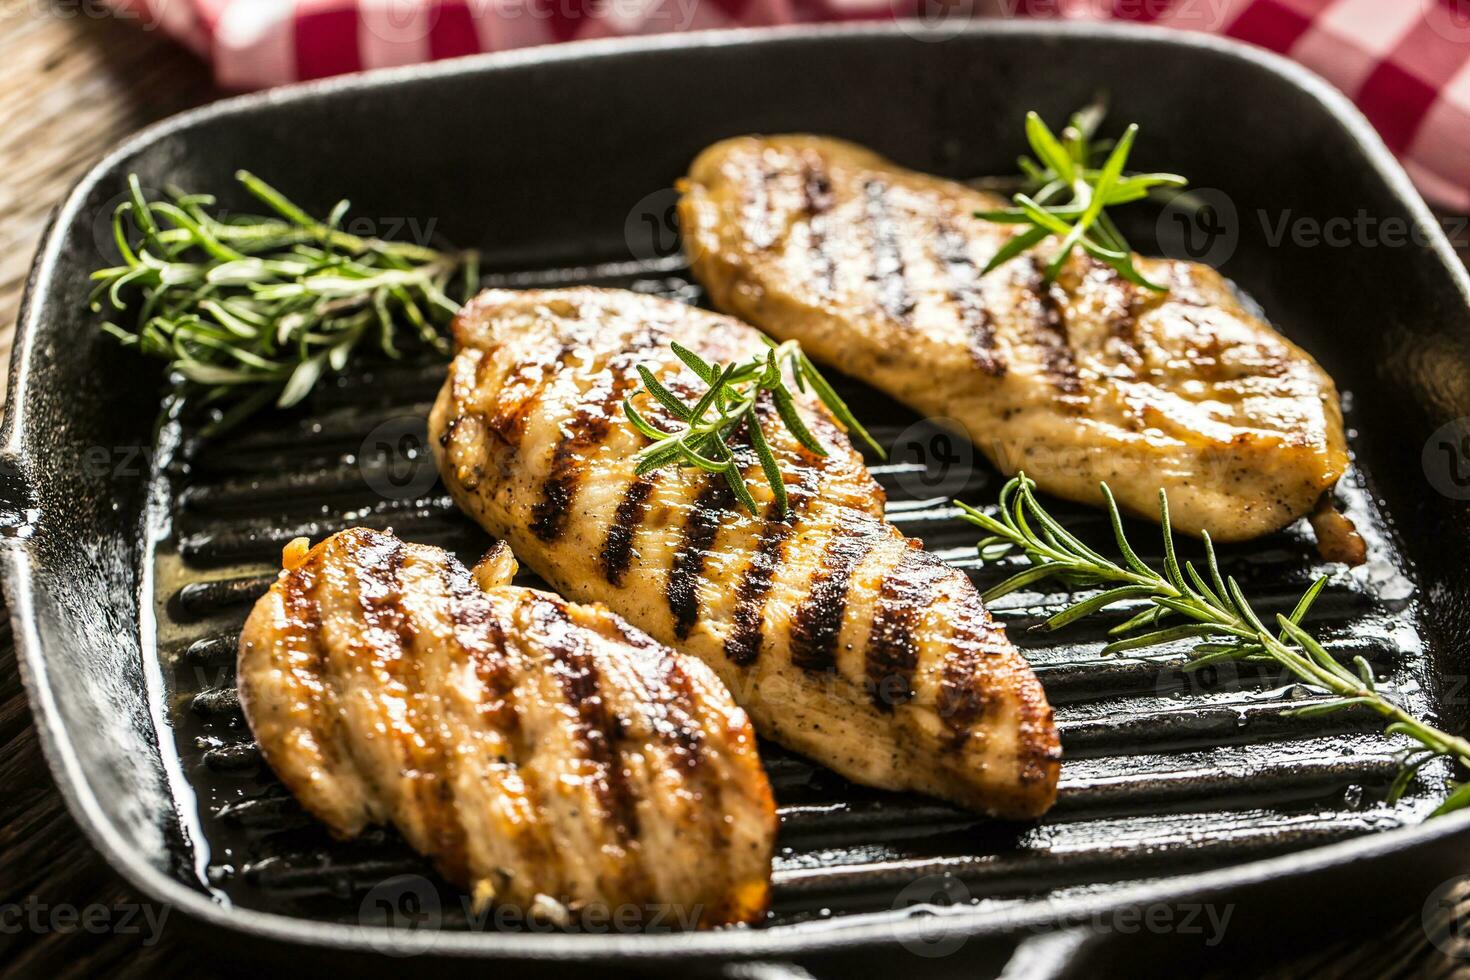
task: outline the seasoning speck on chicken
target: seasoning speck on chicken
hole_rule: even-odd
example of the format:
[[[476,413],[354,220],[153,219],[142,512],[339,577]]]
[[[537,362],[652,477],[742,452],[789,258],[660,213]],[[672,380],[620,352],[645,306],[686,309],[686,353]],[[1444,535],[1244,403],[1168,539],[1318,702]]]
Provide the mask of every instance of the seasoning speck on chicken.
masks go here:
[[[472,572],[439,548],[404,543],[390,534],[361,528],[341,532],[305,552],[303,542],[287,547],[288,567],[254,608],[241,637],[238,674],[242,705],[267,761],[301,803],[340,837],[353,838],[370,824],[392,824],[452,882],[471,891],[477,902],[492,901],[558,924],[572,924],[584,913],[694,928],[758,921],[766,911],[776,820],[773,801],[747,717],[705,665],[661,646],[600,606],[576,606],[544,592],[509,585],[516,564],[502,545]]]

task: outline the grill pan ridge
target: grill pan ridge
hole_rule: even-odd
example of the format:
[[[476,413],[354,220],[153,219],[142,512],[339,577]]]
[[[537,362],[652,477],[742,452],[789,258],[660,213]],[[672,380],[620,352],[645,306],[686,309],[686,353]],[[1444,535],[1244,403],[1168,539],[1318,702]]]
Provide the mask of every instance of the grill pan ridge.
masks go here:
[[[260,761],[234,695],[234,648],[246,611],[273,579],[284,542],[360,524],[394,529],[403,539],[445,546],[472,563],[487,542],[438,486],[422,428],[444,364],[373,365],[321,388],[301,414],[269,417],[226,440],[203,444],[166,411],[147,440],[149,465],[107,507],[82,500],[68,516],[61,491],[96,474],[49,470],[35,435],[63,418],[27,377],[65,371],[34,313],[58,290],[53,245],[37,260],[12,385],[36,404],[6,412],[13,501],[6,587],[40,720],[60,717],[43,639],[57,612],[56,572],[71,567],[53,549],[73,545],[93,570],[76,578],[124,610],[82,630],[115,655],[124,686],[135,684],[128,730],[156,748],[157,771],[122,775],[113,793],[151,788],[127,833],[157,836],[145,872],[171,885],[170,898],[215,925],[342,949],[415,948],[452,956],[610,957],[803,955],[942,932],[997,932],[1128,901],[1242,891],[1271,880],[1278,901],[1292,892],[1281,880],[1324,880],[1396,855],[1452,873],[1446,850],[1467,823],[1461,816],[1424,824],[1448,770],[1428,770],[1397,805],[1382,801],[1398,747],[1381,737],[1376,717],[1354,712],[1304,720],[1288,712],[1318,699],[1272,670],[1231,666],[1186,673],[1184,647],[1164,647],[1145,656],[1100,657],[1106,623],[1085,623],[1052,634],[1031,629],[1065,597],[1052,590],[1008,596],[991,609],[1032,663],[1056,709],[1066,755],[1059,806],[1037,825],[998,824],[932,801],[863,789],[768,743],[761,748],[781,810],[773,914],[763,927],[697,936],[565,936],[488,934],[391,831],[335,843],[298,807]],[[1405,496],[1380,435],[1384,397],[1360,389],[1361,372],[1321,337],[1300,337],[1340,379],[1358,461],[1337,494],[1369,541],[1373,562],[1354,571],[1319,564],[1308,531],[1294,530],[1222,551],[1222,561],[1264,612],[1286,611],[1318,571],[1333,577],[1309,620],[1334,656],[1362,655],[1413,711],[1457,721],[1438,678],[1464,667],[1452,649],[1461,583],[1439,566],[1425,527],[1470,542],[1464,519],[1389,507]],[[958,520],[949,497],[989,503],[1002,481],[962,440],[850,381],[843,392],[892,457],[868,462],[889,496],[889,519],[987,588],[1015,569],[1003,562],[981,568],[973,550],[978,530]],[[556,260],[535,265],[509,249],[486,285],[613,285],[701,302],[679,259],[634,240],[586,242],[553,228],[537,239]],[[587,45],[610,59],[719,57],[736,65],[785,45],[868,50],[922,79],[899,49],[919,43],[897,28],[784,32],[743,50],[709,42]],[[118,856],[122,834],[79,769],[76,722],[42,730],[68,799],[104,850],[136,878],[145,862]],[[407,874],[432,883],[443,930],[364,940],[368,895]],[[1120,29],[1010,28],[971,30],[948,42],[992,55],[1010,42],[1113,45],[1137,58],[1170,48],[1153,35]],[[106,161],[72,198],[53,236],[77,237],[126,169],[170,167],[167,129]],[[482,70],[580,71],[599,59],[546,54],[481,59]],[[1462,272],[1438,266],[1437,297],[1451,306],[1445,331],[1466,333]],[[387,101],[456,76],[443,68],[399,74],[398,85],[355,84]],[[1056,513],[1081,534],[1105,541],[1106,518],[1090,509],[1058,504]],[[1470,410],[1421,398],[1399,424],[1429,432],[1432,418]],[[307,115],[313,99],[347,98],[355,83],[330,83],[275,109]],[[144,419],[156,412],[156,386],[139,378],[120,397]],[[1158,559],[1158,529],[1139,524],[1129,531],[1144,560]],[[1264,65],[1213,42],[1169,41],[1188,50]],[[190,183],[210,187],[210,164],[183,154]],[[104,348],[78,347],[98,372],[119,361]],[[1239,274],[1255,291],[1261,281],[1245,247]],[[763,127],[730,109],[725,133]],[[1423,211],[1387,186],[1382,206]],[[272,99],[253,99],[237,112],[269,112]],[[60,322],[77,332],[92,326],[70,312]],[[1278,307],[1268,278],[1259,298]],[[61,439],[108,439],[69,431]]]

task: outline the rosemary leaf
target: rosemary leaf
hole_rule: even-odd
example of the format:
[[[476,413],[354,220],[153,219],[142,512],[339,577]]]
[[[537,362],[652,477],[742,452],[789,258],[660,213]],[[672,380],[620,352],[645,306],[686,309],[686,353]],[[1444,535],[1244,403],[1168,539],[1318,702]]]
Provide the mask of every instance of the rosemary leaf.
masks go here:
[[[755,517],[759,508],[747,484],[742,459],[728,443],[743,427],[763,476],[771,490],[775,514],[783,519],[790,514],[789,499],[777,460],[761,422],[758,405],[763,394],[769,396],[783,425],[805,449],[822,457],[829,453],[800,417],[786,379],[789,375],[800,391],[809,387],[845,427],[869,443],[881,458],[883,452],[793,340],[777,345],[767,341],[771,348],[763,355],[721,366],[710,363],[686,347],[671,342],[672,353],[708,387],[692,405],[659,380],[650,366],[637,367],[642,385],[624,398],[623,410],[632,425],[653,443],[639,453],[636,469],[639,475],[671,465],[690,466],[723,476],[739,503]],[[652,423],[634,404],[641,394],[653,398],[671,414],[675,428],[667,432]]]
[[[1014,235],[999,248],[984,268],[985,274],[1054,236],[1060,241],[1046,264],[1042,278],[1047,282],[1055,280],[1071,254],[1079,248],[1135,284],[1163,293],[1167,287],[1147,280],[1136,268],[1130,248],[1104,209],[1140,200],[1159,188],[1183,188],[1188,182],[1180,175],[1164,173],[1127,174],[1124,170],[1138,131],[1137,125],[1129,125],[1098,168],[1095,160],[1108,147],[1092,139],[1106,109],[1100,101],[1074,115],[1060,140],[1034,111],[1027,114],[1025,129],[1035,160],[1024,156],[1018,162],[1027,186],[1012,197],[1014,207],[974,212],[976,217],[994,223],[1031,227]]]
[[[1101,486],[1115,542],[1124,563],[1112,562],[1067,533],[1036,499],[1033,482],[1022,473],[1004,485],[994,514],[958,502],[962,517],[985,531],[980,547],[982,560],[993,560],[1005,545],[1021,554],[1030,565],[984,594],[988,600],[1051,578],[1071,588],[1104,587],[1100,593],[1072,605],[1042,625],[1053,629],[1125,602],[1143,601],[1149,606],[1109,632],[1115,638],[1103,651],[1109,655],[1184,639],[1191,642],[1192,654],[1186,669],[1227,661],[1271,662],[1283,668],[1302,683],[1332,696],[1330,700],[1293,709],[1292,715],[1307,717],[1326,715],[1349,709],[1371,711],[1384,718],[1386,735],[1407,737],[1417,745],[1402,757],[1402,769],[1389,790],[1389,801],[1399,798],[1421,768],[1433,759],[1447,759],[1463,767],[1470,766],[1470,741],[1435,728],[1377,689],[1369,663],[1357,656],[1350,666],[1339,662],[1300,624],[1327,583],[1324,577],[1315,581],[1287,615],[1277,615],[1274,629],[1263,624],[1235,579],[1222,576],[1212,542],[1205,537],[1205,563],[1209,581],[1189,563],[1179,564],[1169,523],[1167,495],[1160,493],[1160,512],[1164,546],[1164,570],[1154,570],[1136,556],[1126,537],[1119,509],[1108,486]],[[1470,806],[1470,783],[1456,785],[1435,813],[1440,814]]]
[[[355,236],[339,230],[349,205],[339,201],[325,221],[318,221],[260,178],[241,170],[236,178],[271,215],[216,215],[213,197],[172,192],[169,200],[149,201],[135,175],[129,177],[127,198],[113,212],[112,237],[123,264],[94,272],[91,307],[115,315],[101,329],[124,345],[167,362],[182,382],[184,394],[218,411],[209,431],[222,431],[272,402],[283,408],[301,402],[325,375],[342,371],[362,347],[371,346],[387,357],[401,357],[399,330],[406,325],[425,348],[448,351],[443,332],[460,304],[448,294],[451,287],[466,297],[479,285],[475,253],[442,252],[423,246]]]

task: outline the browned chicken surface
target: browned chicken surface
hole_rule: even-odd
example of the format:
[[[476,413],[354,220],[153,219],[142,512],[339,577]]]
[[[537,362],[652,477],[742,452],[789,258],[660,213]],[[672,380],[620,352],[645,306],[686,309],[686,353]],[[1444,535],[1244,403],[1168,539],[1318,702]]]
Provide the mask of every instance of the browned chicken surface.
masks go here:
[[[1331,379],[1310,356],[1245,309],[1226,281],[1207,266],[1179,261],[1138,259],[1140,272],[1169,290],[1161,294],[1131,283],[1078,250],[1051,285],[1042,276],[1055,242],[980,274],[1017,227],[975,219],[972,212],[1006,207],[1009,202],[956,183],[903,169],[864,149],[838,140],[806,136],[732,139],[709,147],[692,165],[680,204],[682,230],[693,269],[717,305],[780,339],[798,339],[810,355],[874,385],[929,416],[954,420],[1003,473],[1023,470],[1047,491],[1082,502],[1100,503],[1099,481],[1107,481],[1125,509],[1156,520],[1158,489],[1167,489],[1175,527],[1225,540],[1246,539],[1278,529],[1308,513],[1344,472],[1347,457],[1338,396]]]
[[[458,351],[430,419],[431,437],[447,487],[461,506],[558,590],[575,599],[601,601],[659,640],[699,657],[718,673],[764,735],[867,785],[930,794],[1008,818],[1040,815],[1054,802],[1060,751],[1050,708],[1034,675],[990,617],[968,577],[935,558],[884,520],[884,496],[834,418],[813,396],[799,396],[799,412],[830,453],[823,458],[803,448],[779,423],[765,427],[791,498],[792,513],[782,520],[755,459],[742,457],[759,513],[744,511],[721,478],[697,469],[666,468],[638,477],[634,459],[648,441],[625,420],[620,402],[640,384],[634,365],[647,364],[665,384],[690,396],[704,387],[668,348],[674,339],[714,363],[743,360],[767,350],[759,334],[745,324],[670,301],[610,289],[485,292],[462,311],[454,326]],[[658,420],[657,408],[642,396],[639,406]]]
[[[241,639],[238,676],[242,705],[266,759],[301,803],[340,837],[351,838],[371,824],[392,824],[451,881],[472,891],[478,903],[491,900],[564,925],[594,909],[624,921],[695,927],[758,920],[765,912],[776,821],[773,801],[746,715],[705,665],[661,646],[600,606],[575,606],[549,594],[508,584],[516,565],[502,547],[471,573],[448,553],[368,529],[351,529],[312,548],[287,549],[288,567],[252,611]]]

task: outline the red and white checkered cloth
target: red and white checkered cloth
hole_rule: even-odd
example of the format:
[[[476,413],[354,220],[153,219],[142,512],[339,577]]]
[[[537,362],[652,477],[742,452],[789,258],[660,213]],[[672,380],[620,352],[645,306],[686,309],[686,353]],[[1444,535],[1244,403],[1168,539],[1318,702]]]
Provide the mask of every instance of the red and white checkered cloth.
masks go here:
[[[221,86],[247,90],[366,69],[567,40],[673,31],[844,20],[873,20],[931,12],[937,17],[952,0],[109,0],[127,16],[168,31],[209,59]],[[1303,63],[1345,91],[1372,121],[1427,196],[1448,208],[1470,209],[1470,0],[982,0],[974,6],[992,16],[1131,20],[1220,34],[1262,46]]]

